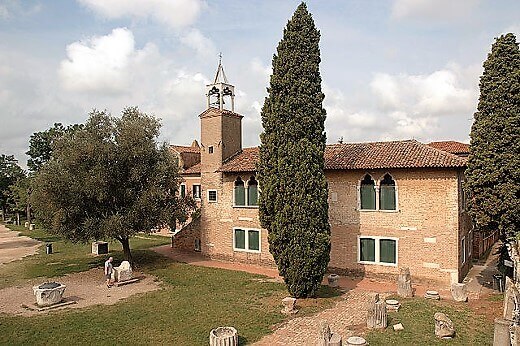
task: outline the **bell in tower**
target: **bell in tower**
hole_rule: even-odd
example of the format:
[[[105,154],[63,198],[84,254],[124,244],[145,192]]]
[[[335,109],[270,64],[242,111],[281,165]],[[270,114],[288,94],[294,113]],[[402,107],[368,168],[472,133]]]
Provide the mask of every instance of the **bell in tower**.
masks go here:
[[[213,83],[206,86],[207,106],[208,108],[212,107],[220,110],[224,110],[225,100],[226,98],[230,100],[231,105],[231,109],[227,109],[234,112],[234,85],[229,84],[226,76],[221,62],[223,56],[220,54],[218,67],[215,78]]]

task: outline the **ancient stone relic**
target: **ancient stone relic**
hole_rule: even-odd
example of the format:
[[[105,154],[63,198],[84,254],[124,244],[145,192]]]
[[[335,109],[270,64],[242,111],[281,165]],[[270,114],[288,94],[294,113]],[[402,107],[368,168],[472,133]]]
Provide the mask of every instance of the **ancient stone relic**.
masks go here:
[[[219,327],[210,331],[210,336],[209,340],[210,346],[238,346],[238,334],[237,330],[233,327]]]
[[[409,268],[405,267],[401,267],[403,268],[399,268],[399,273],[397,283],[397,294],[402,297],[408,298],[413,297],[413,291],[411,281],[411,277],[410,273]]]
[[[440,300],[440,296],[438,292],[433,290],[428,290],[427,292],[426,290],[425,297],[427,299]]]
[[[41,307],[49,306],[60,303],[62,301],[64,293],[66,286],[62,284],[54,282],[49,282],[33,287],[33,292],[36,297],[37,305]]]
[[[394,332],[395,331],[399,331],[404,330],[404,325],[403,327],[402,323],[400,323],[393,325]]]
[[[328,346],[331,335],[331,331],[329,325],[327,321],[321,320],[319,328],[318,337],[316,345],[319,346]]]
[[[377,301],[370,304],[367,313],[367,328],[379,328],[383,329],[387,327],[387,318],[386,301]]]
[[[466,302],[468,299],[468,297],[466,289],[466,285],[462,283],[452,283],[451,286],[451,292],[453,297],[455,301],[462,302]]]
[[[355,336],[351,336],[353,337],[349,337],[346,342],[346,345],[353,346],[363,346],[367,345],[367,343],[365,339],[361,337]]]
[[[335,274],[330,274],[328,277],[328,285],[331,287],[338,287],[338,285],[339,275]]]
[[[92,243],[92,251],[91,249],[92,254],[100,255],[101,254],[107,254],[108,252],[108,243],[106,242],[100,241],[96,241]]]
[[[398,300],[390,299],[389,299],[385,301],[387,306],[387,311],[392,312],[397,312],[399,309],[401,305]]]
[[[284,307],[285,308],[281,310],[282,313],[287,314],[294,314],[298,312],[298,311],[299,310],[295,309],[296,298],[291,297],[287,297],[281,300]]]
[[[118,267],[114,267],[113,275],[113,279],[118,282],[129,280],[133,278],[133,275],[131,267],[129,262],[127,261],[123,261]]]
[[[435,335],[440,338],[451,338],[455,336],[455,331],[453,323],[448,317],[448,316],[443,313],[439,312],[438,312],[434,314],[435,326]]]

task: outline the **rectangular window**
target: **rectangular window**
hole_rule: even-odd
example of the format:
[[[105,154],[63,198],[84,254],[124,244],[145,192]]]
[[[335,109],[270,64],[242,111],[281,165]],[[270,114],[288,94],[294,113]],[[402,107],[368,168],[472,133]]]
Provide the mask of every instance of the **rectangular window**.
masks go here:
[[[183,182],[180,186],[180,197],[183,198],[186,196],[186,186]]]
[[[361,201],[361,209],[364,210],[375,210],[376,208],[376,201],[375,197],[376,197],[375,189],[374,185],[361,185],[360,189]]]
[[[261,234],[260,230],[256,229],[252,229],[234,228],[234,251],[261,252]]]
[[[396,210],[396,195],[395,186],[381,186],[380,189],[380,210]]]
[[[200,201],[201,195],[201,188],[200,184],[194,184],[193,187],[193,198],[195,199],[199,199]]]
[[[214,150],[214,147],[213,146],[209,146],[208,148],[208,152],[209,154],[213,154]]]
[[[234,191],[234,205],[237,206],[244,206],[245,204],[245,189],[243,185],[241,186],[235,186]]]
[[[217,190],[208,190],[208,202],[215,203],[217,202]]]
[[[380,239],[379,243],[380,245],[380,262],[384,263],[388,263],[395,264],[396,262],[396,242],[395,240],[387,239]]]
[[[253,185],[248,187],[248,205],[251,206],[257,206],[258,204],[258,187],[255,185]]]
[[[360,261],[376,262],[375,261],[375,241],[374,239],[366,238],[360,238]]]
[[[393,238],[375,237],[359,237],[359,262],[363,263],[367,263],[387,265],[397,265],[397,239]]]

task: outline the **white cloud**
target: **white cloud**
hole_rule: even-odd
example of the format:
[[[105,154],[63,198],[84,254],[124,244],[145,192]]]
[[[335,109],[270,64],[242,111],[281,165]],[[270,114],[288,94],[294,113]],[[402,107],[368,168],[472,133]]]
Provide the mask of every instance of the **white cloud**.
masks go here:
[[[173,28],[180,28],[193,24],[197,18],[203,6],[202,0],[104,0],[77,0],[82,4],[100,15],[110,18],[116,18],[127,17],[144,19],[151,18],[161,23],[169,26]]]
[[[215,46],[211,39],[202,34],[198,29],[193,28],[185,34],[180,37],[180,41],[185,45],[195,50],[198,56],[204,59],[207,58],[211,58],[216,59],[217,55]]]
[[[395,0],[392,7],[391,14],[392,18],[399,19],[405,18],[441,20],[446,19],[454,19],[466,16],[479,4],[480,0],[465,0],[461,1],[453,0]]]
[[[41,4],[35,4],[31,6],[21,2],[20,0],[3,0],[0,4],[0,19],[9,19],[22,16],[28,16],[37,13],[41,10],[42,6]]]

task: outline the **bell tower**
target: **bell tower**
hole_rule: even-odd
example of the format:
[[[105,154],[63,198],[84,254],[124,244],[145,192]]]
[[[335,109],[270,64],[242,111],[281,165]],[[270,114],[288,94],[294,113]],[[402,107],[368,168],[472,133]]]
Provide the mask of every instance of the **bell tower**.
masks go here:
[[[216,108],[220,110],[224,110],[225,101],[227,98],[230,103],[231,109],[227,109],[234,113],[234,85],[229,84],[222,65],[222,53],[219,56],[219,63],[213,84],[206,85],[207,108],[211,107]]]

